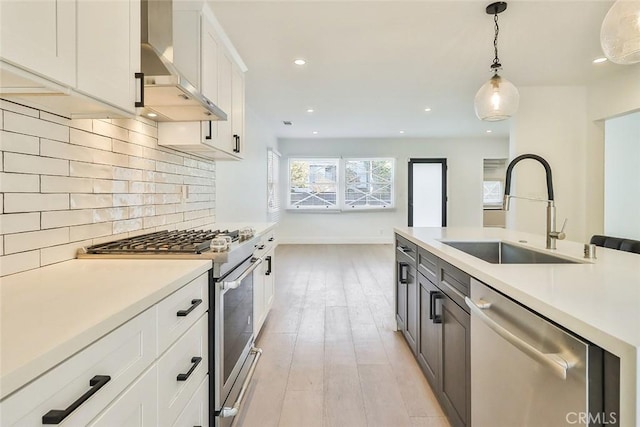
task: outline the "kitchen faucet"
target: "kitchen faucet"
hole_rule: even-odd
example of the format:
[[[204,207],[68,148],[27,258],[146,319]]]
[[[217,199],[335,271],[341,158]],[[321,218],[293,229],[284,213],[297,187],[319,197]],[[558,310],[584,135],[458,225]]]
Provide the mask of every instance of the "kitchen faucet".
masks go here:
[[[560,231],[556,231],[556,210],[554,202],[554,197],[552,179],[552,174],[550,166],[548,162],[540,156],[533,154],[523,154],[512,160],[507,167],[505,184],[504,205],[504,210],[508,212],[511,198],[517,198],[538,201],[544,201],[547,203],[546,218],[546,249],[556,249],[556,240],[561,240],[565,238],[564,228],[566,224],[566,218]],[[544,200],[510,195],[511,177],[514,166],[523,159],[531,159],[536,160],[545,167],[547,191],[548,199]]]

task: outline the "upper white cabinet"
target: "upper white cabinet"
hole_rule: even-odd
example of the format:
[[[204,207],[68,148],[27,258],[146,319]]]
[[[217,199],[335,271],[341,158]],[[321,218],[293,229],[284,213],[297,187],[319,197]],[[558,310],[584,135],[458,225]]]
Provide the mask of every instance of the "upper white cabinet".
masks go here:
[[[207,5],[199,12],[200,22],[192,17],[183,21],[191,21],[191,30],[196,29],[200,32],[196,46],[191,46],[191,49],[201,49],[198,81],[190,83],[199,88],[203,95],[210,100],[226,113],[228,120],[197,122],[160,122],[158,128],[158,143],[182,151],[213,159],[239,159],[243,158],[244,138],[245,81],[244,76],[245,66]],[[195,77],[195,72],[189,73]],[[193,58],[199,57],[194,53]]]
[[[60,0],[35,1],[3,0],[0,4],[1,11],[0,46],[0,95],[19,103],[68,117],[123,117],[135,115],[136,87],[135,73],[140,70],[140,0],[100,1]]]
[[[46,77],[63,84],[75,85],[76,75],[76,2],[66,0],[41,0],[37,1],[3,0],[0,4],[0,55],[2,59],[10,63],[27,69],[38,75]]]

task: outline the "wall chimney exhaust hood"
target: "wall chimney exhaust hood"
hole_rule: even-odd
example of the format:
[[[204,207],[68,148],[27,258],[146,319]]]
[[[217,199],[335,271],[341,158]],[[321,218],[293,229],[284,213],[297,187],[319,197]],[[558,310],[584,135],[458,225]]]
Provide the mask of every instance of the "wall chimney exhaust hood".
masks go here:
[[[140,114],[151,117],[156,121],[194,121],[227,120],[227,114],[204,96],[198,88],[200,71],[200,57],[199,22],[198,12],[190,11],[174,10],[173,0],[141,0],[141,68],[144,75],[144,94]],[[188,74],[188,70],[195,71]],[[190,74],[189,78],[184,76]]]

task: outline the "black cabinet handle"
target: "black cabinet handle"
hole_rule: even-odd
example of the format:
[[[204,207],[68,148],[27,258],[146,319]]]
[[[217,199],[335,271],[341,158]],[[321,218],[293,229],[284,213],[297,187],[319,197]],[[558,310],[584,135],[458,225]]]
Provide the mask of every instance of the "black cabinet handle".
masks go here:
[[[42,417],[42,423],[46,425],[59,424],[76,409],[98,391],[111,380],[111,376],[97,375],[90,379],[90,385],[91,388],[64,410],[51,410]]]
[[[233,150],[234,152],[239,153],[240,153],[240,136],[236,134],[234,134],[233,137],[235,140],[235,147]]]
[[[405,284],[409,283],[408,282],[408,276],[407,272],[409,265],[410,264],[403,262],[399,263],[399,279],[400,283]]]
[[[270,242],[274,241],[276,239],[273,237],[271,237],[267,240]]]
[[[212,138],[212,121],[209,121],[208,124],[208,135],[206,136],[205,137],[206,140],[211,140]]]
[[[436,301],[439,299],[443,299],[444,295],[440,292],[436,291],[429,291],[430,302],[430,306],[429,319],[432,320],[434,324],[442,323],[442,314],[436,314]]]
[[[177,381],[186,381],[200,363],[202,361],[202,357],[192,357],[191,362],[193,364],[187,373],[182,374],[178,374],[177,379]]]
[[[265,273],[265,275],[270,275],[272,271],[272,257],[270,256],[268,256],[265,258],[267,262],[267,270]]]
[[[140,81],[140,101],[135,101],[135,107],[144,107],[144,73],[139,72],[135,72],[134,75],[135,79],[139,79]]]
[[[264,246],[266,245],[262,244],[257,246],[256,245],[257,249],[262,250],[266,247]]]
[[[202,303],[202,299],[194,299],[190,301],[192,305],[186,310],[181,310],[177,311],[176,315],[179,317],[184,317],[186,316],[193,311],[196,307]]]

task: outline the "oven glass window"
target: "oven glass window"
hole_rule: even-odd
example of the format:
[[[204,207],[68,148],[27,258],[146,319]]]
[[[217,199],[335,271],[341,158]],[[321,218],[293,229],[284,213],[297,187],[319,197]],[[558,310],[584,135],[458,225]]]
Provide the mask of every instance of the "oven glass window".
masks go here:
[[[253,282],[252,275],[247,276],[238,288],[228,290],[224,295],[224,384],[226,384],[229,377],[247,344],[252,337],[253,323]]]

